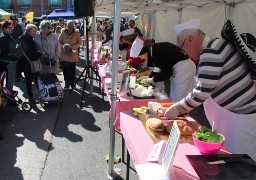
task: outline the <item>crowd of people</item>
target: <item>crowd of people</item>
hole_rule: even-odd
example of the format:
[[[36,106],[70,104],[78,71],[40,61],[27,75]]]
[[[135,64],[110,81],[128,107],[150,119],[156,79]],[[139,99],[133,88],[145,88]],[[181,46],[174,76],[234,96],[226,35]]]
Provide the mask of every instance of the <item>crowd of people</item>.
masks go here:
[[[57,22],[51,22],[46,19],[41,21],[39,25],[37,21],[33,24],[26,22],[26,18],[24,16],[19,24],[17,19],[9,20],[5,20],[1,22],[0,47],[0,72],[7,72],[6,87],[12,92],[15,80],[18,81],[23,78],[22,73],[24,74],[24,78],[26,85],[26,92],[30,103],[34,103],[36,101],[32,93],[32,81],[34,81],[36,86],[37,79],[40,74],[54,73],[57,74],[60,66],[60,62],[62,63],[64,74],[64,78],[66,83],[65,88],[73,85],[75,77],[75,65],[79,58],[78,51],[82,43],[80,32],[76,29],[76,25],[75,21],[71,20],[64,22],[64,19],[61,19]],[[37,61],[38,59],[42,65],[42,69],[41,72],[31,72],[31,68],[30,61]]]
[[[144,39],[140,30],[135,24],[134,19],[128,22],[120,21],[120,28],[121,33],[119,46],[120,52],[124,57],[123,60],[129,63],[130,66],[137,69],[142,68],[150,68],[153,72],[148,76],[144,76],[139,79],[143,82],[154,83],[160,88],[165,88],[162,83],[168,79],[170,82],[170,91],[169,98],[176,103],[167,109],[164,115],[174,120],[177,116],[189,113],[192,110],[203,104],[205,109],[206,115],[211,125],[226,137],[226,144],[231,151],[237,153],[247,153],[255,158],[256,143],[252,143],[256,136],[256,125],[255,121],[256,105],[256,87],[253,80],[252,75],[241,53],[235,48],[233,44],[222,38],[213,39],[207,36],[200,28],[200,20],[196,19],[176,26],[175,30],[177,37],[177,43],[161,42],[156,43],[153,39]],[[6,87],[12,91],[15,80],[19,80],[23,71],[26,83],[26,92],[30,102],[36,102],[32,92],[32,81],[37,81],[39,73],[32,73],[28,59],[32,61],[40,59],[43,68],[41,73],[44,74],[52,72],[57,73],[59,69],[59,61],[63,68],[63,72],[65,84],[65,89],[74,87],[76,66],[79,59],[79,49],[82,44],[81,36],[84,34],[83,24],[70,20],[66,21],[62,19],[56,22],[51,22],[46,19],[39,23],[31,24],[26,23],[26,19],[22,17],[22,22],[18,23],[17,20],[6,20],[0,23],[0,72],[8,71]],[[113,29],[113,24],[111,20],[107,18],[105,20],[96,22],[97,32],[97,40],[101,42],[101,45],[107,45],[112,47]],[[231,124],[236,121],[235,125],[237,129],[244,129],[235,134],[232,132],[232,128],[227,128],[227,122]],[[248,133],[248,122],[254,129]],[[224,114],[222,117],[217,116],[220,111]],[[24,54],[20,54],[20,47]],[[247,147],[238,149],[237,147]]]

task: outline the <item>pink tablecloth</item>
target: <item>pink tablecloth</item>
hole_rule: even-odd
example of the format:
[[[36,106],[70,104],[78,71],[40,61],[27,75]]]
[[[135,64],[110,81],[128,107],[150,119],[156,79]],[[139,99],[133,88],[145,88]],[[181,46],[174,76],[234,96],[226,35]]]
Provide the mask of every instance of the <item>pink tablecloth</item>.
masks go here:
[[[117,93],[118,101],[117,99],[116,103],[115,118],[116,116],[115,122],[114,124],[117,130],[120,130],[120,120],[119,116],[120,112],[126,111],[130,111],[135,107],[148,106],[148,102],[151,101],[163,103],[161,102],[172,102],[168,99],[155,99],[157,98],[151,99],[135,99],[132,97],[127,96],[127,94],[122,95],[118,94]],[[104,91],[108,98],[108,99],[110,103],[110,97],[109,95],[111,90],[106,88],[105,83],[107,82],[111,82],[111,76],[105,74],[104,65],[98,65],[98,68],[99,74],[101,78],[101,87]]]
[[[152,141],[139,119],[133,116],[132,116],[130,112],[120,112],[120,127],[127,147],[131,156],[132,161],[136,165],[148,163],[146,160],[147,157],[150,153],[154,145],[153,141]],[[200,179],[196,173],[190,164],[185,155],[196,155],[200,153],[196,147],[192,144],[186,143],[182,143],[184,144],[179,144],[178,148],[176,152],[173,164],[174,166],[174,170],[175,176],[177,180],[183,180]],[[228,153],[222,149],[220,153]],[[137,171],[138,175],[140,176],[141,171]]]

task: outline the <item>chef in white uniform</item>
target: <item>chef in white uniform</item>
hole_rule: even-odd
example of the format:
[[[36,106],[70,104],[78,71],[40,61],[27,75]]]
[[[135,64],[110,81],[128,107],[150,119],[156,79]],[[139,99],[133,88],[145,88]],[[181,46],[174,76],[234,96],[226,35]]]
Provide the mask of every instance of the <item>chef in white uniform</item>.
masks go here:
[[[154,83],[163,93],[164,87],[164,81],[170,79],[170,91],[169,98],[175,102],[180,100],[186,96],[195,86],[195,81],[194,77],[196,74],[196,67],[193,61],[186,55],[182,49],[172,43],[166,42],[155,43],[153,40],[145,40],[141,38],[137,37],[133,44],[131,48],[131,52],[130,53],[131,57],[140,57],[141,59],[145,59],[146,64],[142,66],[154,67],[152,72],[150,76],[144,76],[139,79],[143,82]]]

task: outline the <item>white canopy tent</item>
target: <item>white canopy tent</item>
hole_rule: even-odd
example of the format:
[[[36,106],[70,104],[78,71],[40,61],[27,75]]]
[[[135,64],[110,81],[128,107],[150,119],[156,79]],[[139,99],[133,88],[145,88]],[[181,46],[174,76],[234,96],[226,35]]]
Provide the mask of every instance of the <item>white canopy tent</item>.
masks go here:
[[[256,0],[113,0],[105,0],[99,1],[95,0],[95,13],[112,13],[114,16],[114,38],[112,71],[112,80],[111,103],[110,124],[113,124],[115,118],[116,83],[118,54],[119,33],[120,12],[131,12],[140,16],[140,20],[141,28],[147,33],[145,37],[153,37],[158,42],[167,42],[176,43],[176,36],[174,32],[174,26],[187,21],[193,18],[199,18],[201,21],[201,28],[209,37],[220,37],[220,33],[224,23],[227,18],[232,17],[236,24],[239,33],[246,32],[256,35],[256,23],[253,22],[256,14]],[[110,128],[109,166],[108,173],[110,179],[116,174],[114,170],[114,165],[115,137],[114,126],[112,125]],[[150,29],[150,33],[146,32]]]
[[[239,32],[248,32],[252,34],[256,35],[256,23],[254,23],[254,18],[256,14],[256,0],[120,0],[120,13],[134,13],[140,16],[142,21],[142,17],[147,17],[152,16],[155,21],[153,28],[155,31],[153,35],[154,39],[158,42],[168,41],[174,43],[176,42],[176,38],[173,29],[174,26],[178,24],[189,20],[192,18],[200,18],[201,22],[201,28],[208,36],[213,37],[220,37],[220,31],[226,18],[233,17],[236,24]],[[108,13],[113,14],[113,0],[98,0],[94,2],[96,3],[95,7],[96,13]],[[144,18],[144,22],[140,21],[140,24],[146,23]],[[142,30],[144,30],[144,25],[143,26]]]

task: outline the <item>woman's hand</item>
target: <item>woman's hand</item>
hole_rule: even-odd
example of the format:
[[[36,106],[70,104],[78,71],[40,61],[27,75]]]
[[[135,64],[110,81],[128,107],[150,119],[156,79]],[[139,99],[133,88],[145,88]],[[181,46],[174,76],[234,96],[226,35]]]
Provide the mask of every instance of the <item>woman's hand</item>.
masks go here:
[[[149,78],[149,77],[140,81],[143,83],[152,84],[153,82],[153,78]]]
[[[165,113],[164,116],[169,118],[170,119],[175,119],[180,113],[177,109],[175,104],[174,104],[168,108]]]

